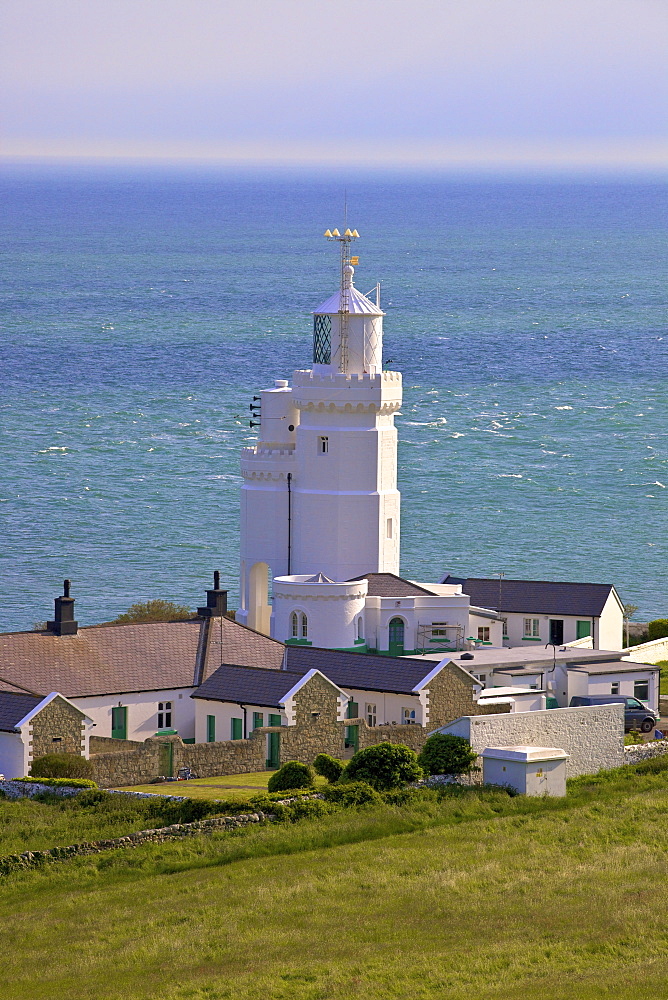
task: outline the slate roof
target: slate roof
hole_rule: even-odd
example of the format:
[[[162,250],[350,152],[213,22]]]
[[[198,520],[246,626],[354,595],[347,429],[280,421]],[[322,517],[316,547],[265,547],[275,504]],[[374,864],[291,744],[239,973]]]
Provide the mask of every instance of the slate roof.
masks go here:
[[[366,579],[369,581],[368,596],[374,596],[392,598],[402,598],[416,595],[420,596],[424,595],[435,596],[433,592],[391,573],[371,573],[353,578],[349,582]]]
[[[442,583],[462,583],[464,593],[468,595],[472,605],[509,613],[516,613],[583,616],[583,618],[600,616],[606,601],[614,587],[607,584],[558,582],[502,579],[500,588],[499,579],[471,578],[465,579],[447,576]]]
[[[15,730],[18,723],[43,700],[43,696],[34,696],[29,694],[0,691],[0,731],[10,732]]]
[[[287,646],[287,669],[278,672],[240,667],[224,664],[210,676],[191,697],[211,700],[230,701],[259,706],[278,707],[281,698],[311,669],[317,669],[343,690],[365,690],[408,695],[437,666],[434,662],[403,657],[399,658],[361,654],[304,646]]]
[[[94,626],[79,629],[74,636],[57,636],[48,632],[0,633],[0,691],[21,691],[43,695],[57,690],[68,698],[194,686],[202,631],[208,628],[208,640],[202,676],[207,677],[224,659],[235,663],[278,669],[282,662],[284,645],[226,618],[203,621],[195,619],[186,621]]]

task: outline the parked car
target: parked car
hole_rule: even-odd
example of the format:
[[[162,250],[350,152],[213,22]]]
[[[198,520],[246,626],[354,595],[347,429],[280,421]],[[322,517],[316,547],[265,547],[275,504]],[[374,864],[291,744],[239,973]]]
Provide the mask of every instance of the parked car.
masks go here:
[[[638,730],[644,733],[649,733],[654,729],[660,717],[635,697],[610,695],[572,696],[570,707],[612,704],[623,704],[625,708],[625,731]]]

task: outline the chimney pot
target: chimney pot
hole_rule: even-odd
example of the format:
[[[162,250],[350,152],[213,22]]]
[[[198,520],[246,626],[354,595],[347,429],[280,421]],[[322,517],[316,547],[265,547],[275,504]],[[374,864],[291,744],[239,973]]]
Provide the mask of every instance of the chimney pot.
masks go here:
[[[224,589],[220,589],[220,575],[219,571],[214,571],[214,589],[206,591],[207,595],[207,603],[205,607],[198,607],[197,612],[199,617],[207,618],[216,617],[223,617],[227,611],[227,597],[228,591]]]

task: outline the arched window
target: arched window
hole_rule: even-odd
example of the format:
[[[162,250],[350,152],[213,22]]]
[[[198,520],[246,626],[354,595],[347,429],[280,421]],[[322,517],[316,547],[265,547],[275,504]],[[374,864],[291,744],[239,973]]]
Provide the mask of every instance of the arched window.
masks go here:
[[[399,645],[403,646],[404,642],[404,623],[401,618],[395,617],[389,621],[389,641],[391,645]]]
[[[364,629],[363,624],[363,618],[360,616],[357,621],[357,636],[358,640],[364,639],[363,638]]]
[[[301,638],[307,638],[308,634],[308,620],[306,615],[302,613],[301,618]]]
[[[299,634],[299,622],[297,613],[293,612],[291,615],[291,634],[293,638],[298,638]]]

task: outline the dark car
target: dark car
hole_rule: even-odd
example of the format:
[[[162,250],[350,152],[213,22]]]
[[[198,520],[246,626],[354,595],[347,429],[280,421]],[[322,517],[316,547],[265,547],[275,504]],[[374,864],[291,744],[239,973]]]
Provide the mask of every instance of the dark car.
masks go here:
[[[654,729],[660,717],[635,697],[611,695],[572,696],[570,707],[612,704],[623,704],[625,708],[625,731],[638,730],[644,733],[649,733]]]

